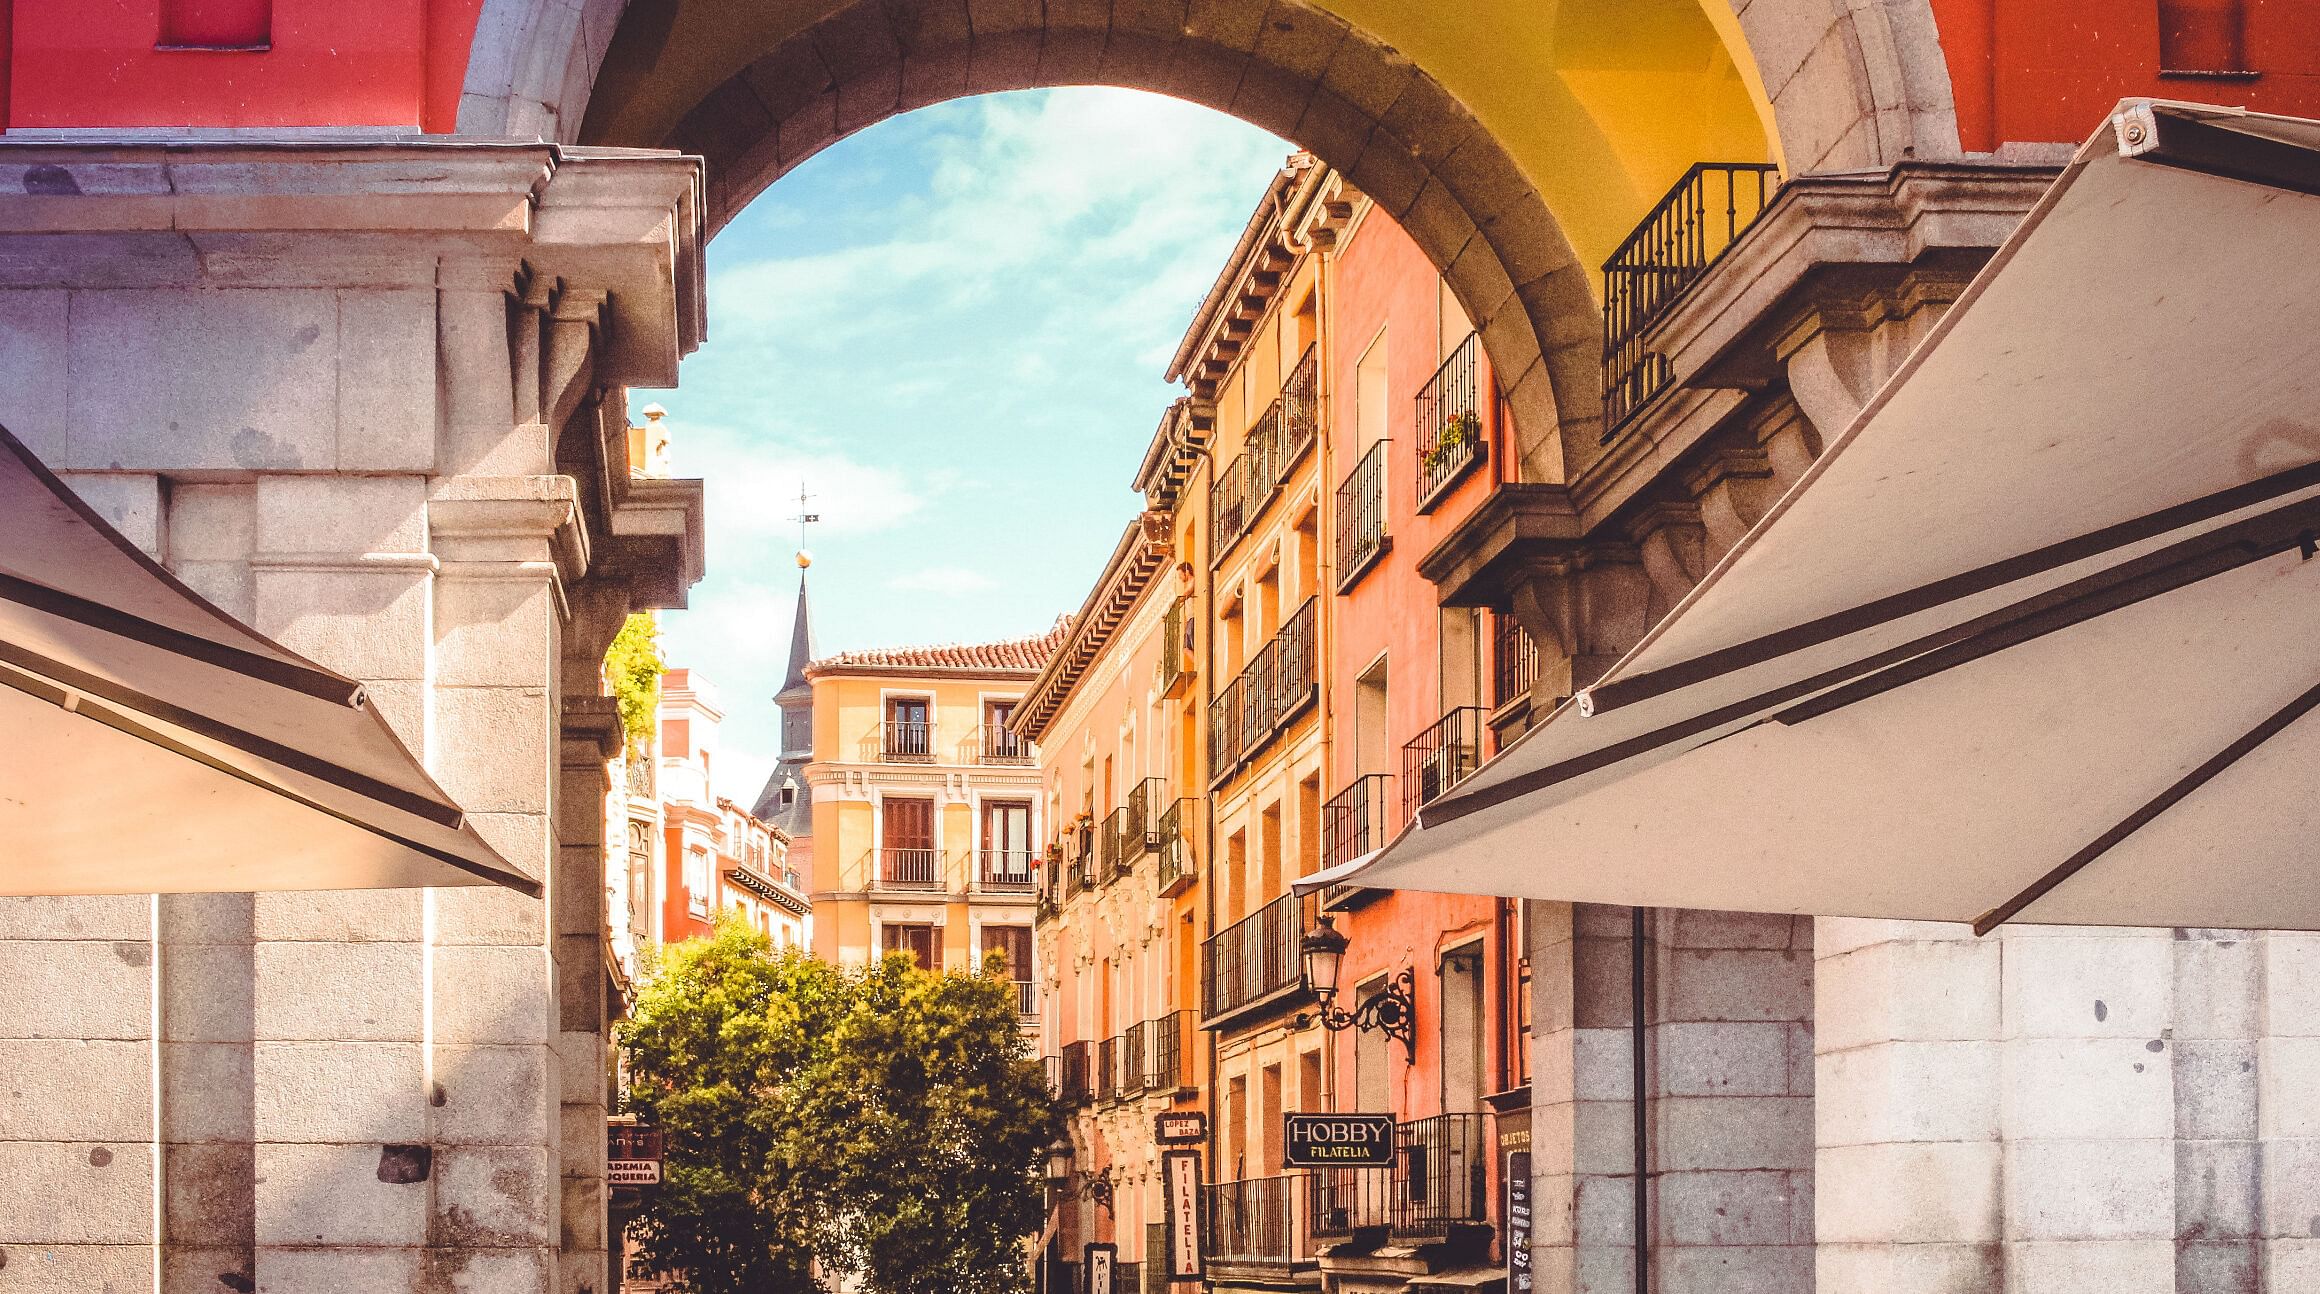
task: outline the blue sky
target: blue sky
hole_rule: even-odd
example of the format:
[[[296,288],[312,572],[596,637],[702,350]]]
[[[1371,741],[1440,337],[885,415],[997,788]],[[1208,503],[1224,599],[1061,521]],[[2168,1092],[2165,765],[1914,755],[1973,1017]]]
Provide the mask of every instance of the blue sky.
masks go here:
[[[814,493],[812,605],[819,652],[874,645],[972,640],[1039,632],[1079,602],[1138,503],[1129,481],[1161,411],[1177,392],[1161,379],[1176,342],[1289,145],[1269,134],[1205,109],[1127,90],[1069,89],[977,97],[910,113],[836,144],[772,186],[709,246],[709,341],[682,365],[679,390],[632,392],[631,411],[655,400],[668,409],[676,474],[707,479],[709,577],[691,593],[692,609],[663,615],[668,660],[708,678],[727,711],[718,792],[745,801],[756,793],[778,745],[774,708],[793,612],[798,482]]]

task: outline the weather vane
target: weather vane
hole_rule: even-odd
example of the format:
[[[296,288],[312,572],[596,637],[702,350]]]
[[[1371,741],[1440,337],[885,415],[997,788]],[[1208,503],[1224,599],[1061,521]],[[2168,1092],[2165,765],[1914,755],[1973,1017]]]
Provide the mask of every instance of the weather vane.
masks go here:
[[[820,520],[819,514],[810,510],[810,499],[815,496],[807,491],[805,482],[801,479],[797,498],[799,511],[791,518],[798,526],[799,541],[796,557],[801,570],[811,565],[812,557],[806,543],[807,526]]]

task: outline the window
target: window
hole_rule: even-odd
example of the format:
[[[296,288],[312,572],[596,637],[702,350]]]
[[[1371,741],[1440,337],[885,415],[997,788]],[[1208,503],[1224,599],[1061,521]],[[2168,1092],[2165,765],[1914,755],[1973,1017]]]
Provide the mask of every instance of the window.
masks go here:
[[[1354,750],[1356,771],[1363,774],[1386,771],[1391,767],[1392,744],[1388,736],[1388,659],[1382,656],[1356,679],[1354,703]]]
[[[882,927],[882,951],[886,953],[902,952],[908,954],[918,966],[928,969],[940,969],[942,964],[942,940],[941,927],[930,924],[887,924]]]
[[[884,750],[889,758],[930,759],[932,755],[931,703],[924,697],[898,697],[887,700]]]
[[[995,950],[1005,957],[1006,977],[1018,983],[1030,982],[1033,978],[1032,929],[1026,926],[986,925],[981,928],[981,956],[977,964]]]
[[[162,0],[157,45],[162,49],[262,50],[270,47],[271,0]]]
[[[1015,699],[987,701],[984,706],[981,747],[985,759],[1013,762],[1029,762],[1029,747],[1011,728],[1018,703]]]
[[[1355,391],[1356,459],[1371,446],[1387,437],[1389,416],[1386,333],[1382,330],[1357,360],[1355,371]]]
[[[1445,1113],[1479,1112],[1485,1089],[1485,1026],[1482,945],[1469,944],[1443,955],[1439,968],[1442,1107]]]
[[[918,888],[937,888],[941,884],[934,835],[934,802],[931,798],[890,796],[881,799],[882,846],[879,862],[881,883]]]
[[[709,910],[712,870],[709,855],[705,847],[695,846],[688,850],[685,857],[683,877],[688,896],[688,909],[694,916],[706,916]]]
[[[1031,803],[1018,801],[986,801],[981,805],[982,875],[985,884],[1029,887],[1032,880]]]

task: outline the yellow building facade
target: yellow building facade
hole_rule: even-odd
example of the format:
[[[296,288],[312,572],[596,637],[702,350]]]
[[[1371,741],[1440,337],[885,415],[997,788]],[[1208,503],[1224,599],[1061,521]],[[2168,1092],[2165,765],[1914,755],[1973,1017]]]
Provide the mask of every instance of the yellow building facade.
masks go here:
[[[1042,820],[1035,750],[1012,733],[1013,710],[1060,638],[1060,628],[1045,635],[982,644],[856,651],[817,660],[805,672],[812,688],[813,758],[805,773],[812,804],[812,867],[816,955],[843,965],[863,965],[888,952],[903,951],[925,965],[961,970],[979,967],[992,951],[1005,957],[1026,1021],[1037,1015],[1032,943],[1035,891],[1035,844]]]

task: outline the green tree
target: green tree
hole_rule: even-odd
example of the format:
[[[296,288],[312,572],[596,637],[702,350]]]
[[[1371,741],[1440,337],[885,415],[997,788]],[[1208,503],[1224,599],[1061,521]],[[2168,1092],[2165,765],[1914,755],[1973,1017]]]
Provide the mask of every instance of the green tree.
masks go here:
[[[657,957],[623,1033],[631,1072],[630,1108],[668,1132],[664,1185],[649,1194],[636,1231],[645,1265],[677,1276],[691,1294],[783,1294],[820,1289],[816,1274],[851,1277],[875,1294],[1017,1294],[1029,1285],[1023,1242],[1042,1222],[1037,1165],[1064,1126],[1017,1020],[1012,988],[1000,975],[923,972],[899,953],[868,969],[844,971],[793,950],[776,954],[764,935],[729,920],[711,938],[675,945]]]
[[[649,613],[630,614],[606,651],[603,670],[614,697],[629,748],[636,751],[653,733],[665,662],[658,647],[658,624]]]
[[[894,953],[859,978],[854,1008],[834,1037],[824,1073],[804,1095],[805,1123],[831,1135],[825,1196],[836,1205],[822,1231],[825,1265],[856,1274],[877,1294],[1016,1294],[1030,1286],[1024,1240],[1042,1224],[1039,1170],[1047,1149],[1065,1131],[1040,1065],[1022,1035],[1013,989],[996,954],[981,974],[930,974]]]
[[[663,1183],[650,1191],[634,1232],[644,1268],[680,1274],[692,1294],[786,1294],[820,1289],[812,1271],[814,1214],[791,1160],[801,1142],[792,1092],[846,1015],[852,988],[833,967],[793,952],[776,956],[767,937],[736,918],[720,921],[712,937],[673,945],[652,955],[634,1013],[621,1029],[630,1071],[628,1108],[665,1133]]]

